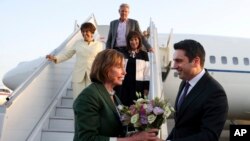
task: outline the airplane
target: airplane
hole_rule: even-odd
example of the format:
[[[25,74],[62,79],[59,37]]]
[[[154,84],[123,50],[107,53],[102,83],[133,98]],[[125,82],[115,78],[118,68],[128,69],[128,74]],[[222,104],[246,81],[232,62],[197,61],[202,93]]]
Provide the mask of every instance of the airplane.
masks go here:
[[[5,99],[10,96],[11,92],[9,89],[4,86],[0,86],[0,105],[3,104]]]
[[[48,140],[52,138],[60,138],[60,140],[72,139],[73,127],[67,122],[73,118],[67,116],[68,114],[72,115],[72,109],[67,114],[63,113],[64,118],[55,116],[59,112],[55,111],[66,107],[59,105],[68,100],[73,100],[67,95],[71,92],[70,84],[71,72],[74,61],[74,58],[64,63],[55,65],[49,62],[44,58],[37,58],[39,59],[21,63],[17,67],[7,72],[3,79],[4,84],[13,90],[12,95],[8,97],[5,103],[0,106],[0,120],[0,139],[13,141],[22,138],[26,140]],[[202,44],[206,52],[206,56],[205,67],[212,76],[221,83],[225,90],[228,98],[229,108],[228,120],[234,121],[239,120],[250,120],[250,99],[247,95],[250,90],[249,84],[250,80],[250,75],[249,51],[250,39],[244,38],[205,35],[183,34],[173,34],[172,28],[169,34],[162,34],[157,32],[157,29],[153,21],[150,21],[149,30],[149,41],[155,48],[155,52],[149,54],[151,65],[151,80],[150,93],[151,98],[164,94],[164,97],[168,98],[170,103],[173,105],[176,97],[180,81],[176,72],[172,69],[173,51],[173,44],[184,39],[192,39],[196,40]],[[79,27],[75,26],[74,32],[56,49],[51,54],[55,54],[68,47],[81,36],[79,31]],[[97,27],[96,39],[103,41],[105,44],[105,39],[107,39],[108,25],[97,25],[93,14],[87,21],[94,23]],[[57,120],[64,120],[64,123],[58,123],[63,126],[58,132],[54,129],[50,129],[50,122]],[[25,121],[18,124],[29,124],[25,127],[20,126],[22,130],[14,128],[11,122]],[[18,133],[18,137],[13,137],[8,135],[14,132]],[[51,132],[58,133],[57,137],[51,137]],[[28,119],[35,122],[31,126]],[[64,128],[69,128],[69,131],[61,130]],[[32,110],[38,110],[39,112],[32,113]],[[34,117],[28,117],[25,115],[31,115]],[[16,120],[15,116],[21,118]],[[27,105],[29,109],[27,111]]]

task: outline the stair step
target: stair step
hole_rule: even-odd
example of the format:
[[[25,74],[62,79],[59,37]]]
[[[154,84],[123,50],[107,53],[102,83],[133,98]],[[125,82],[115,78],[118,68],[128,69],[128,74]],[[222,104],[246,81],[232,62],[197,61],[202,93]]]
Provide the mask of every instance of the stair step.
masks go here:
[[[63,96],[61,100],[61,106],[72,107],[73,103],[73,97],[71,96]]]
[[[73,107],[73,101],[72,88],[67,88],[67,90],[66,95],[62,96],[62,97],[59,104],[55,107],[53,116],[49,117],[48,128],[42,130],[39,137],[41,137],[39,141],[71,141],[73,140],[74,132],[74,117],[73,110],[72,105]]]
[[[73,108],[68,106],[58,106],[56,107],[55,116],[62,117],[72,117],[73,119],[74,115],[73,112]]]
[[[74,130],[74,119],[71,117],[50,117],[49,122],[49,129],[54,130],[58,130],[62,129],[71,131]]]
[[[42,130],[41,141],[73,141],[74,133],[74,131],[72,130],[68,131],[58,130],[54,130],[48,129],[50,130]]]
[[[73,93],[72,95],[73,91],[72,88],[67,88],[66,96],[70,96],[73,97]]]

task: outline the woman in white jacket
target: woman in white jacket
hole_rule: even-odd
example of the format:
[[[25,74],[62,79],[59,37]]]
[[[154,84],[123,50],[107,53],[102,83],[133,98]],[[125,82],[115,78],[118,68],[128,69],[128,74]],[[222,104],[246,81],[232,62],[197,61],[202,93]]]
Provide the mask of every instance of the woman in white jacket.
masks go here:
[[[99,52],[103,50],[103,43],[98,41],[95,41],[93,38],[94,33],[96,29],[94,25],[92,23],[86,22],[81,25],[81,32],[83,37],[83,41],[82,39],[75,42],[72,47],[69,48],[63,52],[55,56],[51,55],[47,55],[46,58],[51,61],[55,63],[60,63],[65,61],[69,59],[75,54],[76,54],[76,61],[73,72],[72,80],[73,84],[72,83],[73,91],[73,98],[76,99],[77,97],[84,88],[91,83],[89,76],[90,71],[93,61],[95,57]]]

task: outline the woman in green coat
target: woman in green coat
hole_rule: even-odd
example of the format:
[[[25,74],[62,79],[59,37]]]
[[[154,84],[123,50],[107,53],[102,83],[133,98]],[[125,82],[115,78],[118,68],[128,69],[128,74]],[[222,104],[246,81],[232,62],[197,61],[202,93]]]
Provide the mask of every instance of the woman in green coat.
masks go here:
[[[119,98],[113,93],[115,93],[113,89],[116,85],[121,85],[125,75],[124,60],[123,54],[119,52],[112,49],[107,49],[98,53],[95,59],[92,66],[90,76],[92,83],[82,91],[75,101],[73,106],[74,110],[75,120],[75,130],[74,141],[150,141],[155,141],[159,140],[155,133],[159,129],[152,129],[147,131],[139,132],[129,137],[125,137],[125,133],[121,122],[117,108],[118,105],[121,104]]]

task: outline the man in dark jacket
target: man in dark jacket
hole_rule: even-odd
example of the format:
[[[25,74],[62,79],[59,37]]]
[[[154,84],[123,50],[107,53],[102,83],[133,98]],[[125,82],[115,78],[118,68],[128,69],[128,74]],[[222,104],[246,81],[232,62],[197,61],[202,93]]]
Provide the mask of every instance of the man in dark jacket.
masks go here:
[[[196,41],[192,40],[183,40],[173,45],[175,50],[173,59],[174,63],[173,68],[176,69],[179,75],[179,78],[183,80],[180,85],[178,94],[176,99],[175,106],[176,112],[174,116],[175,124],[173,129],[167,139],[167,141],[171,140],[172,141],[218,141],[226,120],[228,111],[228,103],[226,94],[222,86],[213,78],[209,74],[204,68],[205,57],[205,53],[204,49],[202,45]],[[186,85],[190,87],[184,86]]]

